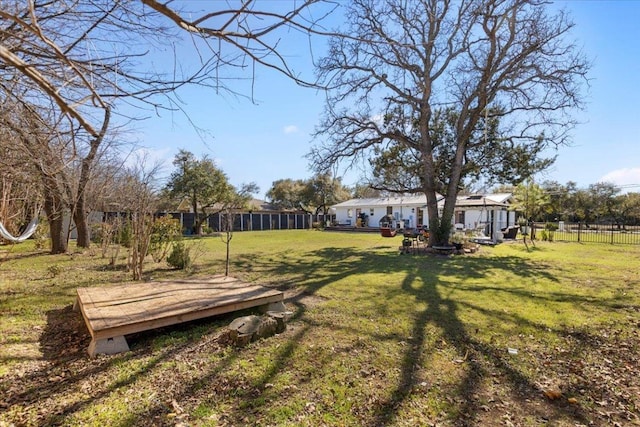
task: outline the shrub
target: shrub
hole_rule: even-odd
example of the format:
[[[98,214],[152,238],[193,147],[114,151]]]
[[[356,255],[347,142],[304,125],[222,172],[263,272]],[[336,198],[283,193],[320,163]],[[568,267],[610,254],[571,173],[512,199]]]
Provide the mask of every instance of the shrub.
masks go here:
[[[548,222],[545,225],[543,232],[544,233],[546,234],[549,241],[553,241],[554,239],[554,232],[558,229],[558,225],[556,223]],[[545,240],[544,237],[543,240]]]
[[[49,240],[49,236],[50,230],[48,221],[41,221],[33,234],[34,244],[35,249],[41,250],[46,248],[48,244]]]
[[[177,241],[173,244],[171,252],[167,258],[167,263],[172,267],[176,269],[184,270],[188,270],[190,268],[191,264],[190,248],[187,247],[183,241]]]
[[[166,257],[172,242],[176,241],[177,239],[181,238],[181,227],[179,221],[168,216],[157,218],[153,223],[150,238],[149,252],[152,256],[155,262],[160,262]]]
[[[99,244],[98,245],[102,244],[104,237],[103,223],[94,223],[90,225],[90,241],[95,244]]]
[[[126,248],[130,248],[132,244],[133,234],[132,228],[130,220],[127,220],[122,226],[119,231],[118,239],[118,243]]]
[[[62,266],[61,266],[57,264],[54,264],[47,267],[47,270],[51,277],[55,278],[56,277],[61,273],[62,273],[63,269]]]

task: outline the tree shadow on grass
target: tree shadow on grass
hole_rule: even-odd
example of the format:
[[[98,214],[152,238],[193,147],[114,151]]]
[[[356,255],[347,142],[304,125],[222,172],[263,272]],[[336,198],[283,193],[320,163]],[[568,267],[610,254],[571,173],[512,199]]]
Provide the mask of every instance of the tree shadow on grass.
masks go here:
[[[147,381],[156,369],[171,361],[188,359],[190,355],[199,352],[218,352],[221,348],[216,342],[215,333],[223,324],[227,324],[236,316],[249,314],[252,310],[245,310],[126,336],[132,349],[129,353],[89,358],[86,351],[91,338],[86,328],[81,314],[70,305],[60,309],[51,310],[46,313],[47,322],[39,340],[40,348],[44,361],[36,368],[8,382],[0,381],[0,388],[4,395],[0,408],[4,410],[13,407],[31,408],[36,417],[38,425],[56,425],[89,407],[136,384]],[[205,392],[210,387],[217,388],[221,392],[237,392],[232,384],[219,384],[219,376],[241,353],[233,351],[209,369],[202,372],[190,381],[167,385],[172,397],[164,396],[166,390],[158,389],[157,394],[164,397],[143,410],[143,414],[132,410],[124,421],[124,425],[148,425],[151,419],[155,425],[167,424],[167,414],[176,410],[169,402],[182,399],[188,400]],[[279,359],[286,363],[296,345],[295,337],[305,333],[308,328],[301,328],[282,349]],[[105,376],[120,376],[117,372],[118,368],[132,362],[134,369],[128,369],[126,377],[105,379]],[[272,368],[274,374],[285,366],[277,363]],[[78,398],[78,389],[88,390]],[[304,310],[303,305],[295,316],[300,316]],[[176,334],[179,338],[177,342],[169,337]],[[271,374],[265,372],[265,382]]]
[[[528,377],[509,364],[504,350],[472,338],[459,315],[460,308],[481,310],[442,294],[456,277],[466,279],[486,279],[488,271],[503,270],[514,274],[523,281],[543,280],[555,283],[560,281],[543,262],[533,263],[519,257],[456,257],[452,258],[430,257],[398,257],[396,253],[375,251],[367,252],[350,248],[327,248],[306,255],[299,254],[289,262],[285,254],[272,256],[271,261],[242,258],[235,260],[238,270],[250,262],[254,271],[262,271],[267,276],[288,278],[276,286],[283,290],[293,287],[301,287],[304,294],[315,295],[323,288],[350,276],[361,274],[407,271],[407,276],[399,288],[391,286],[389,292],[410,294],[428,307],[415,315],[411,344],[400,363],[402,375],[391,398],[376,410],[370,426],[385,425],[392,423],[397,410],[415,388],[418,377],[415,372],[416,362],[424,359],[425,355],[433,350],[425,347],[427,326],[432,325],[441,329],[445,340],[456,348],[459,354],[469,355],[467,373],[458,386],[458,393],[462,398],[455,411],[456,423],[460,425],[472,425],[481,405],[478,401],[479,384],[487,374],[486,369],[480,361],[487,360],[491,368],[507,379],[513,392],[523,399],[541,396],[539,386],[531,382]],[[480,285],[476,290],[489,290],[509,293],[515,298],[535,300],[538,304],[544,304],[546,300],[555,302],[594,303],[590,299],[562,293],[549,293],[533,295],[524,288],[502,288]],[[552,403],[543,401],[545,415],[540,414],[541,418],[547,417],[549,410],[563,413],[579,422],[585,422],[585,415],[573,407],[564,409]],[[520,317],[508,317],[504,313],[485,311],[485,315],[495,317],[498,322],[511,322],[521,326],[542,327]],[[417,289],[413,286],[417,282],[423,284]],[[442,278],[447,278],[444,287]]]
[[[158,350],[151,350],[149,346],[154,337],[177,330],[191,328],[205,321],[201,320],[140,334],[129,336],[132,351],[111,356],[99,356],[95,358],[89,358],[86,351],[90,340],[90,336],[85,326],[80,313],[73,311],[72,305],[47,312],[47,323],[40,339],[40,346],[44,361],[18,377],[0,379],[0,388],[3,392],[3,398],[0,402],[0,409],[6,410],[12,407],[24,408],[31,417],[25,424],[44,425],[68,424],[71,417],[89,407],[149,377],[155,369],[189,351],[198,341],[198,336],[165,346]],[[146,414],[134,414],[141,425],[149,425]],[[128,369],[125,376],[117,370],[131,362],[132,366]],[[162,402],[161,407],[165,413],[172,409]]]
[[[369,425],[374,426],[392,424],[398,409],[415,389],[420,378],[419,371],[428,355],[436,350],[426,346],[427,337],[424,335],[428,325],[433,325],[442,330],[443,339],[456,349],[457,354],[465,357],[457,362],[465,365],[466,371],[455,388],[441,393],[443,399],[455,394],[449,401],[452,408],[447,417],[457,425],[462,426],[480,425],[477,416],[487,409],[481,402],[482,384],[487,377],[497,374],[508,381],[508,387],[519,403],[531,398],[540,399],[542,395],[538,385],[533,383],[528,377],[510,364],[507,359],[505,350],[476,339],[458,315],[460,306],[458,302],[443,295],[439,277],[450,274],[449,266],[443,265],[429,272],[421,271],[407,277],[401,286],[404,291],[415,296],[417,301],[425,303],[427,308],[417,313],[415,317],[411,344],[401,363],[401,378],[389,400],[380,406],[376,411],[377,415]],[[529,408],[529,416],[539,419],[548,419],[551,413],[564,410],[556,405],[546,404],[541,408]],[[585,424],[587,420],[584,414],[569,407],[570,417]],[[423,284],[418,290],[413,284],[417,280]],[[529,323],[523,319],[515,319],[516,323]]]
[[[486,366],[506,379],[516,399],[523,402],[529,398],[541,399],[542,394],[538,384],[533,384],[528,377],[510,364],[507,358],[506,349],[496,347],[476,339],[468,333],[467,327],[460,318],[459,312],[464,303],[444,295],[443,291],[456,286],[451,284],[452,279],[458,276],[465,279],[485,279],[489,271],[502,270],[514,273],[522,280],[544,280],[558,283],[559,279],[543,264],[516,257],[497,257],[493,258],[473,257],[446,258],[436,257],[405,257],[399,261],[395,255],[376,253],[364,253],[347,249],[330,248],[314,253],[319,259],[304,263],[304,273],[295,265],[282,260],[273,266],[263,266],[267,271],[290,277],[289,283],[295,283],[297,276],[303,284],[306,293],[314,294],[326,286],[354,274],[391,272],[403,267],[408,274],[398,290],[391,287],[391,293],[401,292],[414,296],[417,302],[424,303],[427,308],[415,315],[411,341],[400,364],[401,376],[389,400],[378,407],[369,425],[374,426],[392,424],[398,409],[417,386],[420,377],[415,370],[432,350],[425,345],[427,326],[432,325],[442,330],[444,339],[456,349],[458,354],[465,355],[467,367],[465,377],[458,383],[457,394],[461,397],[456,401],[453,417],[457,425],[476,425],[476,416],[484,410],[478,398],[481,383],[489,375]],[[502,288],[479,285],[476,290],[491,290],[511,294],[514,298],[535,300],[539,303],[563,301],[578,303],[595,303],[590,299],[562,293],[533,294],[524,288]],[[552,417],[568,417],[580,423],[587,423],[586,415],[574,406],[561,405],[542,400],[542,406],[531,410],[533,415],[543,420]],[[543,327],[521,317],[508,317],[504,313],[485,311],[485,315],[495,317],[498,322],[511,322],[521,326]],[[414,287],[416,282],[422,285],[418,288]]]
[[[460,314],[463,309],[483,310],[449,296],[457,277],[485,279],[488,271],[503,270],[516,271],[519,277],[529,280],[542,279],[554,282],[559,280],[543,266],[518,257],[487,258],[479,257],[399,257],[396,253],[352,248],[329,248],[318,251],[303,252],[290,259],[283,252],[268,259],[247,257],[234,260],[236,269],[250,263],[254,272],[270,277],[285,277],[276,286],[282,290],[296,289],[296,297],[288,302],[296,307],[295,327],[282,337],[284,341],[271,356],[271,361],[258,378],[231,385],[223,374],[246,350],[235,350],[191,376],[185,381],[156,391],[163,397],[140,413],[132,411],[125,423],[133,425],[144,425],[151,420],[160,420],[173,410],[166,402],[174,399],[180,403],[197,401],[214,406],[218,397],[241,396],[245,404],[226,411],[226,420],[231,424],[241,424],[247,415],[247,407],[260,406],[265,397],[273,394],[268,385],[290,368],[295,352],[316,326],[302,301],[307,295],[325,299],[323,289],[353,275],[407,272],[401,283],[392,283],[385,288],[389,298],[402,294],[411,295],[420,307],[413,314],[413,324],[410,342],[398,364],[400,376],[388,398],[368,410],[366,425],[375,426],[393,424],[404,402],[408,400],[420,381],[419,368],[434,350],[427,345],[431,338],[426,331],[432,325],[442,331],[442,337],[461,355],[467,355],[465,375],[457,382],[456,392],[461,398],[454,401],[450,419],[457,425],[475,425],[483,410],[476,396],[482,393],[482,380],[495,372],[508,380],[507,388],[521,400],[540,395],[540,390],[521,372],[510,364],[503,349],[476,339],[462,319]],[[74,327],[83,326],[81,315],[66,308],[48,313],[48,323],[41,340],[42,351],[53,366],[31,373],[21,380],[23,391],[9,395],[9,402],[38,406],[45,403],[50,396],[79,388],[93,375],[104,375],[118,365],[133,360],[141,360],[127,377],[101,386],[87,396],[66,402],[63,398],[51,412],[40,419],[44,424],[54,424],[98,401],[148,378],[165,362],[188,359],[201,344],[197,337],[154,351],[141,347],[128,354],[87,361],[85,353],[89,333],[74,332]],[[521,288],[495,289],[486,285],[461,285],[467,292],[488,290],[509,293],[518,298],[535,298],[540,302],[561,298],[581,302],[579,298],[569,295],[532,295]],[[587,425],[585,416],[578,410],[543,401],[541,407],[532,408],[540,417],[555,413]],[[503,322],[508,321],[536,327],[524,318],[509,319],[502,313],[486,310],[485,314]],[[407,338],[398,336],[375,337],[397,341]],[[64,369],[65,364],[75,365],[75,372]],[[286,400],[288,393],[295,394],[295,388],[279,397]],[[84,361],[88,366],[78,368]]]

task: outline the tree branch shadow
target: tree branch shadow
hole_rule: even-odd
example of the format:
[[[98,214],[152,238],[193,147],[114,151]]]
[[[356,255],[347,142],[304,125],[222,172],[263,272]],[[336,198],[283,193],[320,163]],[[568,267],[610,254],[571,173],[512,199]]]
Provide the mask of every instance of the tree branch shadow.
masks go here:
[[[499,321],[532,327],[541,326],[521,317],[514,317],[457,299],[449,292],[454,289],[469,292],[499,292],[544,304],[546,300],[588,303],[594,302],[577,296],[550,293],[534,295],[521,288],[506,289],[484,285],[455,285],[455,278],[486,280],[488,271],[503,270],[516,273],[521,279],[559,281],[543,263],[533,263],[518,257],[457,257],[451,258],[429,257],[398,257],[396,253],[375,249],[368,251],[356,248],[326,248],[319,251],[299,253],[290,260],[284,252],[267,259],[242,256],[233,261],[236,269],[251,265],[252,274],[285,278],[273,286],[294,295],[288,302],[296,307],[293,330],[282,337],[282,343],[272,355],[270,363],[243,396],[247,405],[257,404],[270,393],[268,385],[289,369],[296,350],[316,325],[309,316],[303,298],[316,297],[321,301],[324,288],[353,275],[405,272],[405,278],[399,283],[390,283],[385,289],[388,299],[401,294],[411,295],[420,308],[411,313],[413,319],[411,337],[398,363],[399,377],[391,389],[388,398],[369,410],[368,421],[363,425],[376,426],[393,424],[402,406],[420,383],[420,369],[428,369],[427,357],[435,351],[427,345],[431,341],[430,326],[440,330],[442,338],[460,355],[464,355],[464,376],[458,380],[455,389],[460,398],[452,402],[453,411],[447,415],[456,426],[476,425],[484,409],[478,395],[483,394],[482,381],[494,371],[507,380],[507,389],[522,401],[535,396],[541,397],[539,386],[511,364],[504,349],[475,338],[460,315],[463,310],[476,310]],[[47,384],[44,378],[52,372],[63,372],[65,364],[78,364],[86,360],[85,350],[90,338],[83,328],[82,317],[67,307],[47,313],[47,323],[40,342],[42,353],[50,365],[26,376],[22,381],[23,392],[11,396],[10,403],[23,402],[35,407],[48,395],[63,394],[66,388],[77,387],[90,376],[103,374],[124,361],[141,358],[141,366],[128,378],[115,382],[83,399],[59,404],[56,414],[40,419],[47,424],[55,424],[95,402],[148,376],[163,363],[178,357],[185,358],[198,346],[197,337],[159,350],[146,348],[150,344],[143,339],[139,347],[127,355],[107,357],[91,362],[87,368]],[[218,383],[224,370],[244,354],[245,350],[235,350],[173,390],[171,396],[178,401],[195,401],[214,404],[215,393],[224,391]],[[581,410],[542,400],[539,407],[528,406],[534,416],[565,416],[583,424],[588,424],[586,415]],[[145,413],[130,413],[126,424],[143,425],[151,420],[160,420],[172,410],[163,400],[148,407]],[[246,415],[243,407],[233,407],[226,413],[226,422],[242,423]],[[375,339],[385,339],[399,342],[407,337],[371,335]],[[390,310],[383,302],[378,308],[382,314]],[[210,327],[214,329],[220,324],[214,322]]]

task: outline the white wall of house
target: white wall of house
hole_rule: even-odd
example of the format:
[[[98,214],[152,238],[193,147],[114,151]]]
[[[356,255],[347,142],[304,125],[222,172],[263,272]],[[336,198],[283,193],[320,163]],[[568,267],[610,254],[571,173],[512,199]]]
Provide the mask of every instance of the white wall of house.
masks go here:
[[[422,203],[418,205],[399,205],[377,206],[369,204],[342,206],[337,205],[333,207],[335,210],[336,220],[339,224],[356,226],[358,215],[361,211],[368,216],[368,226],[373,227],[378,227],[382,218],[387,216],[388,208],[395,220],[393,225],[397,226],[402,220],[405,227],[414,227],[428,223],[428,217],[425,209],[423,212],[423,223],[418,223],[419,216],[419,212],[424,204]]]
[[[359,212],[364,212],[368,217],[368,226],[373,227],[378,227],[381,219],[389,212],[395,219],[393,227],[400,226],[401,220],[405,227],[412,227],[428,225],[428,216],[425,207],[427,199],[423,196],[404,196],[373,199],[353,199],[333,206],[336,214],[336,219],[339,224],[348,224],[355,227]],[[453,220],[457,228],[474,229],[491,222],[497,227],[504,228],[515,223],[516,212],[506,210],[511,194],[500,194],[486,195],[487,201],[483,201],[487,205],[477,206],[468,203],[471,197],[464,196],[460,199],[461,206],[457,208]],[[461,223],[455,220],[460,219],[459,211],[464,211],[464,219]],[[419,219],[422,211],[422,220]],[[479,200],[476,195],[474,200]]]
[[[478,209],[468,209],[464,211],[464,225],[463,223],[465,229],[474,229],[484,224],[485,224],[491,220],[491,213],[495,211],[495,215],[498,215],[498,221],[500,221],[500,217],[503,215],[501,210],[495,210],[492,208],[480,208]]]
[[[369,226],[377,227],[382,217],[386,215],[386,208],[384,207],[365,206],[335,207],[336,221],[340,224],[345,224],[355,226],[357,221],[358,215],[360,212],[364,212],[368,217],[367,221]]]
[[[500,228],[504,228],[515,224],[515,217],[516,213],[512,211],[509,211],[501,207],[488,207],[490,208],[465,209],[464,214],[464,223],[456,223],[457,227],[461,225],[466,229],[474,229],[484,224],[486,224],[492,221],[491,213],[494,212],[494,219]]]
[[[466,229],[475,229],[487,224],[492,221],[491,213],[494,212],[494,221],[500,229],[515,224],[516,220],[516,212],[505,210],[504,207],[488,207],[486,208],[465,208],[464,213],[464,223],[454,223],[459,227]],[[378,228],[381,218],[387,215],[387,206],[379,206],[363,205],[356,207],[335,207],[336,220],[339,224],[356,226],[357,213],[362,212],[368,215],[368,226]],[[398,227],[400,219],[404,221],[404,226],[408,228],[425,225],[428,225],[428,216],[426,209],[422,209],[423,205],[419,206],[401,205],[390,206],[392,214],[397,221],[392,224],[392,227]],[[423,220],[419,223],[419,211],[423,211]]]

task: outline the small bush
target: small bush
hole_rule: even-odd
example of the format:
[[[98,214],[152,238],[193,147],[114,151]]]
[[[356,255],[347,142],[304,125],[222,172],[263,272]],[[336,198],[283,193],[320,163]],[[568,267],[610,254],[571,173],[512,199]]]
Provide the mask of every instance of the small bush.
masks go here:
[[[181,238],[181,227],[179,221],[168,216],[164,216],[155,220],[152,226],[150,240],[149,251],[155,262],[161,262],[166,256],[171,246],[171,243]]]
[[[127,248],[131,248],[133,239],[133,232],[130,220],[127,220],[122,226],[119,231],[118,239],[118,243],[123,246]]]
[[[101,245],[105,237],[104,228],[103,223],[92,223],[90,226],[90,242],[98,245]]]
[[[172,267],[176,269],[184,270],[188,270],[190,268],[191,264],[190,248],[187,247],[184,242],[178,241],[174,243],[171,252],[167,258],[167,263]]]
[[[40,221],[33,236],[34,242],[34,248],[39,250],[47,248],[49,241],[49,236],[50,230],[48,221]]]
[[[554,232],[558,229],[558,225],[555,223],[551,222],[547,222],[544,227],[544,229],[542,232],[542,239],[544,240],[553,241],[554,239]]]
[[[63,269],[60,265],[56,264],[54,264],[47,267],[47,270],[51,277],[54,278],[58,276],[63,270]]]

